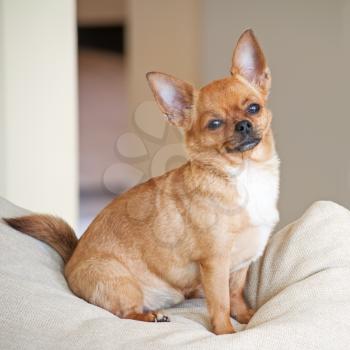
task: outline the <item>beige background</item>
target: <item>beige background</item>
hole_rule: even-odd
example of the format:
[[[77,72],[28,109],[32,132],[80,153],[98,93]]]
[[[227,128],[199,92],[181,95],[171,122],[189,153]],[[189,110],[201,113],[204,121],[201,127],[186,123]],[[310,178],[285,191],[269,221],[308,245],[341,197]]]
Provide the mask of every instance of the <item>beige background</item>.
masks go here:
[[[127,51],[128,79],[129,85],[128,90],[130,111],[131,115],[139,104],[148,99],[153,99],[144,75],[149,71],[157,70],[170,73],[180,78],[194,82],[198,82],[200,61],[200,28],[199,24],[201,7],[200,1],[192,0],[179,0],[175,1],[163,0],[149,0],[145,1],[133,0],[127,0]]]
[[[270,104],[274,117],[274,129],[279,153],[282,161],[280,206],[282,223],[286,223],[300,215],[311,202],[320,199],[332,199],[350,208],[349,154],[350,148],[350,113],[347,105],[349,100],[349,46],[350,40],[349,21],[350,23],[349,1],[311,0],[307,1],[297,0],[293,1],[251,0],[238,2],[226,0],[213,1],[204,0],[201,24],[201,77],[203,83],[227,74],[233,45],[242,30],[249,27],[254,29],[266,53],[272,72],[273,84]]]
[[[71,0],[54,1],[50,0],[0,0],[0,56],[1,71],[0,94],[0,194],[19,205],[35,211],[50,212],[64,217],[73,225],[77,222],[78,206],[77,107],[76,66],[76,24],[75,3]]]
[[[273,85],[270,105],[274,114],[274,127],[279,153],[282,161],[281,194],[280,204],[282,223],[286,223],[299,215],[310,202],[319,199],[330,199],[350,207],[349,137],[350,119],[347,103],[349,94],[350,1],[340,0],[278,1],[184,0],[174,1],[170,0],[82,1],[86,8],[79,12],[80,23],[107,24],[111,21],[124,21],[127,27],[125,80],[127,87],[128,110],[118,114],[116,118],[130,121],[137,106],[151,97],[144,75],[149,70],[164,71],[198,84],[205,84],[211,80],[227,75],[234,44],[243,29],[250,27],[254,29],[264,48],[272,70]],[[32,0],[24,2],[16,0],[1,0],[1,25],[0,70],[1,78],[0,105],[0,194],[19,204],[34,210],[57,212],[74,224],[77,218],[78,182],[77,127],[76,62],[75,40],[76,24],[74,2],[69,0],[55,1]],[[153,121],[155,127],[159,123],[158,114]]]
[[[132,110],[136,103],[150,95],[143,76],[144,72],[152,68],[171,73],[181,78],[204,85],[214,79],[228,75],[233,47],[241,32],[249,27],[254,29],[266,53],[272,72],[273,82],[270,106],[274,115],[274,130],[281,161],[281,195],[280,199],[281,225],[295,219],[313,201],[319,199],[331,199],[350,207],[350,186],[349,163],[350,139],[347,134],[350,127],[350,117],[347,105],[349,97],[349,78],[350,9],[349,1],[311,0],[306,2],[301,0],[286,2],[271,0],[262,1],[256,0],[243,1],[219,0],[177,2],[175,15],[171,16],[171,1],[151,1],[143,6],[134,6],[138,1],[131,1],[131,16],[138,22],[135,29],[132,25],[130,73],[130,105]],[[178,44],[182,37],[184,47]]]

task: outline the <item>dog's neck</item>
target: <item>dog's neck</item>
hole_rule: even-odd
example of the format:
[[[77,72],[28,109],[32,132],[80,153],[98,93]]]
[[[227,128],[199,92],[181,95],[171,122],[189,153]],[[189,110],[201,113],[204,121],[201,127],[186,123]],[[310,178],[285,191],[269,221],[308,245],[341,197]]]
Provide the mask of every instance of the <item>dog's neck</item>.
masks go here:
[[[249,166],[253,166],[274,168],[278,169],[279,163],[271,130],[269,130],[262,141],[255,149],[240,154],[236,154],[233,158],[229,154],[225,155],[218,153],[216,157],[212,154],[208,155],[203,155],[194,157],[190,159],[189,164],[196,174],[203,176],[210,176],[222,178],[229,180],[236,176]]]

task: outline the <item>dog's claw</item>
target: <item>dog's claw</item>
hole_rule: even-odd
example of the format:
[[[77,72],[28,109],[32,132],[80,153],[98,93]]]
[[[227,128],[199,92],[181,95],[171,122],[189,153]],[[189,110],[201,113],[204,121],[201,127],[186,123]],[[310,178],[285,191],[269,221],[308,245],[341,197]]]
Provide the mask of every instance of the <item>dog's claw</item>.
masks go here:
[[[158,313],[160,314],[156,314],[156,316],[154,322],[170,322],[170,318],[168,316]]]

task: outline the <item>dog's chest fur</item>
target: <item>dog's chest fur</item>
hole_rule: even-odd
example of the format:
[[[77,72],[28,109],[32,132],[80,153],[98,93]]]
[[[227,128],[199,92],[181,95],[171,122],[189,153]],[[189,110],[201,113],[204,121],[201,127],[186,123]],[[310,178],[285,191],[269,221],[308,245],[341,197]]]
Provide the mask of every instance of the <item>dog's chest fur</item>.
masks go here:
[[[228,169],[232,179],[232,185],[236,187],[239,197],[239,204],[248,218],[248,224],[243,230],[237,233],[232,252],[232,259],[231,270],[237,270],[248,265],[262,255],[270,235],[279,218],[277,207],[277,203],[279,187],[278,160],[277,155],[267,163],[263,164],[248,160],[241,169]]]

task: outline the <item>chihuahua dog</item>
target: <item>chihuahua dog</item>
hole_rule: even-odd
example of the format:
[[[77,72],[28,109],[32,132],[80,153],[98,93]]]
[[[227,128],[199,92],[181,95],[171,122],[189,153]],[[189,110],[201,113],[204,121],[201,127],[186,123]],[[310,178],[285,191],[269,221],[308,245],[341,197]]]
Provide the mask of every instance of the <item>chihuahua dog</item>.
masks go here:
[[[241,36],[234,51],[230,76],[213,82],[198,90],[188,83],[165,73],[151,72],[146,76],[158,106],[170,123],[183,130],[189,159],[185,165],[139,185],[120,195],[98,214],[79,241],[70,227],[61,219],[46,215],[34,215],[4,219],[10,226],[47,243],[57,250],[65,262],[65,276],[71,290],[78,296],[122,318],[153,322],[170,320],[157,311],[178,304],[186,298],[199,296],[204,291],[213,332],[217,334],[235,333],[229,316],[235,317],[240,323],[247,323],[254,314],[245,301],[243,292],[249,265],[262,255],[270,234],[278,220],[277,202],[279,189],[279,162],[271,129],[271,113],[266,105],[271,83],[271,76],[263,53],[252,31],[247,29]]]

